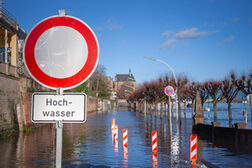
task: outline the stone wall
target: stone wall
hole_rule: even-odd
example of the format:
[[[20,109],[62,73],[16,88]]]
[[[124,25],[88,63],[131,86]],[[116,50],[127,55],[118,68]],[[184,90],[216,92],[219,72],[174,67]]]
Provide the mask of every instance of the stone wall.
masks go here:
[[[3,131],[14,128],[19,126],[21,130],[24,127],[22,127],[24,119],[23,120],[23,115],[20,115],[20,113],[23,113],[23,106],[20,87],[19,83],[19,79],[15,77],[7,75],[1,73],[0,76],[0,126],[0,131]],[[19,114],[17,112],[18,110]]]
[[[108,100],[101,99],[90,96],[88,96],[87,103],[87,112],[101,111],[105,111],[109,109],[112,105],[110,101]]]
[[[89,112],[96,111],[97,109],[97,103],[98,103],[96,98],[92,97],[93,96],[88,96],[87,103],[87,108]]]
[[[32,125],[33,124],[31,120],[31,107],[32,97],[32,93],[30,92],[24,92],[22,93],[23,103],[24,110],[23,112],[24,120],[24,124],[26,128]]]
[[[4,74],[0,72],[0,133],[11,129],[15,129],[22,132],[24,127],[29,127],[32,125],[34,125],[31,120],[31,110],[32,94],[37,91],[43,92],[47,92],[52,91],[41,86],[34,81],[30,78],[24,76],[22,77],[16,77]],[[99,110],[99,111],[103,111],[107,110],[110,103],[106,100],[98,99],[94,97],[88,96],[87,99],[87,113]]]

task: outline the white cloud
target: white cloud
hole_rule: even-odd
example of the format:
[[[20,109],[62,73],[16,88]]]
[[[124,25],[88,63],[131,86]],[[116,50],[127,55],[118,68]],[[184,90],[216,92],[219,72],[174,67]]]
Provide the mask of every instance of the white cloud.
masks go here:
[[[171,49],[174,48],[175,43],[179,40],[175,38],[172,38],[168,40],[161,45],[160,48],[160,49],[164,50],[163,49],[167,48]]]
[[[221,44],[222,44],[228,43],[234,40],[235,38],[235,37],[231,35],[231,36],[228,37],[222,41],[221,40]]]
[[[190,39],[200,37],[205,36],[209,33],[207,32],[197,32],[198,28],[192,28],[190,29],[181,31],[175,34],[174,37],[178,39]]]
[[[168,38],[171,34],[171,31],[165,31],[167,32],[163,32],[161,36],[164,38]]]
[[[190,39],[198,38],[201,37],[209,35],[218,32],[216,31],[209,32],[203,31],[198,31],[198,28],[192,28],[190,29],[189,29],[178,32],[175,34],[169,39],[160,46],[161,49],[165,49],[166,48],[170,49],[174,48],[175,44],[181,40]],[[169,31],[165,31],[167,32],[162,33],[162,37],[168,37],[172,34],[169,34]]]

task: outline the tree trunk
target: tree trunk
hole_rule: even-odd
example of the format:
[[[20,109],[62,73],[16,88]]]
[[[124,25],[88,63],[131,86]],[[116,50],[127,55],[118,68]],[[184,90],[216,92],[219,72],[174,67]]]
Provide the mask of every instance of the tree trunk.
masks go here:
[[[147,112],[147,103],[145,99],[144,101],[144,114],[148,113]]]
[[[233,126],[232,125],[232,117],[231,106],[231,102],[228,102],[228,109],[229,123],[229,127]]]
[[[184,103],[184,118],[186,118],[186,100]]]
[[[214,102],[213,100],[213,104],[214,114],[214,121],[217,121],[217,102]]]
[[[147,113],[150,114],[151,114],[151,104],[149,102],[147,105]]]
[[[167,112],[166,114],[167,110],[167,105],[165,101],[164,106],[164,114],[166,117]]]
[[[154,108],[155,114],[155,116],[157,116],[157,112],[158,114],[157,109],[157,104],[156,102],[154,106],[155,110]]]
[[[180,105],[181,101],[179,99],[178,101],[178,111],[179,113],[178,114],[182,113],[181,112],[181,106]]]
[[[181,101],[179,99],[178,102],[178,118],[181,119],[181,109],[180,105]]]
[[[163,117],[163,108],[164,104],[162,103],[161,103],[160,116],[162,119]]]

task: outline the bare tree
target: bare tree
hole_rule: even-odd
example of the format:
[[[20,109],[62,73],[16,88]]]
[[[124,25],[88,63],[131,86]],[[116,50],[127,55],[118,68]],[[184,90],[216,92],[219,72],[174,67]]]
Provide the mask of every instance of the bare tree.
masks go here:
[[[106,98],[108,98],[109,94],[108,88],[108,84],[106,76],[106,68],[102,65],[98,65],[95,71],[89,80],[89,94],[94,95],[97,97]]]
[[[221,89],[223,95],[226,100],[227,104],[228,104],[228,108],[229,122],[229,127],[231,127],[232,123],[232,116],[231,107],[231,103],[237,95],[239,91],[238,87],[234,86],[236,85],[228,79],[227,78],[223,81],[223,85]],[[234,73],[231,73],[231,79],[235,78],[235,75]],[[233,75],[234,77],[232,77]]]
[[[195,84],[197,89],[200,93],[201,100],[202,106],[203,106],[206,101],[208,97],[206,88],[205,87],[205,83],[197,83]]]
[[[196,97],[197,87],[196,89],[196,84],[197,83],[193,82],[188,86],[187,92],[188,90],[188,96],[189,94],[188,98],[190,98],[192,102],[192,116],[193,118],[194,109],[194,105]]]
[[[176,82],[177,88],[178,104],[179,104],[178,109],[180,119],[181,117],[181,111],[180,104],[183,99],[184,101],[185,90],[186,92],[186,86],[188,83],[188,78],[185,76],[181,77],[180,76],[177,80],[177,84]]]
[[[252,94],[252,70],[248,76],[247,76],[244,74],[242,75],[240,79],[236,79],[236,77],[234,73],[231,74],[231,77],[232,81],[238,89],[244,93],[245,95]]]
[[[216,81],[209,81],[204,84],[208,95],[211,96],[213,105],[214,113],[214,121],[217,121],[217,103],[221,101],[222,99],[223,101],[223,94],[220,93],[220,91],[222,87],[222,82]]]

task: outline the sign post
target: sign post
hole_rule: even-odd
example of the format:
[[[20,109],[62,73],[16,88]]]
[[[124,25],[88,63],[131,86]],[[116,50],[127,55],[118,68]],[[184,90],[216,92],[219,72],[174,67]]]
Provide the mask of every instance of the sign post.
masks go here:
[[[32,101],[32,122],[37,123],[56,123],[56,168],[61,168],[62,164],[62,145],[63,123],[84,123],[86,120],[86,95],[82,93],[63,93],[64,90],[70,89],[78,86],[85,82],[94,72],[99,60],[99,46],[98,41],[93,31],[86,23],[79,19],[71,16],[66,16],[64,10],[59,10],[59,15],[46,18],[35,25],[26,38],[23,52],[24,58],[24,63],[27,70],[31,77],[37,82],[45,87],[56,90],[56,94],[51,92],[34,93]]]
[[[56,168],[61,168],[62,164],[62,145],[63,129],[63,122],[60,120],[56,122]]]
[[[62,166],[62,146],[63,142],[62,144],[63,134],[63,124],[62,120],[57,120],[56,123],[56,168],[61,168]],[[59,88],[56,91],[57,95],[61,95],[63,94],[63,90]]]

